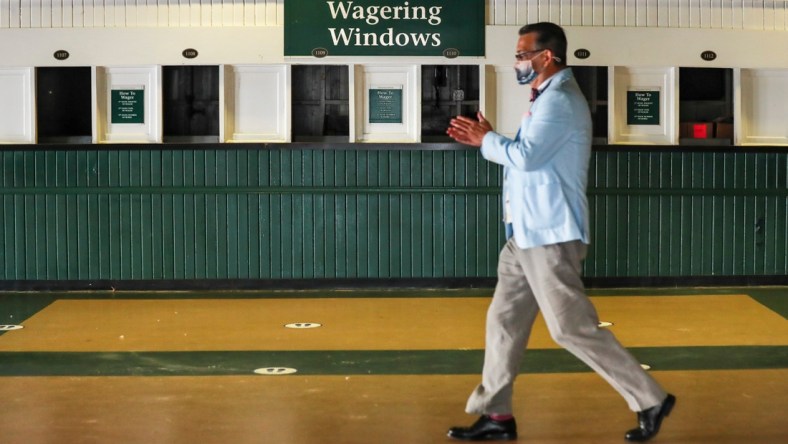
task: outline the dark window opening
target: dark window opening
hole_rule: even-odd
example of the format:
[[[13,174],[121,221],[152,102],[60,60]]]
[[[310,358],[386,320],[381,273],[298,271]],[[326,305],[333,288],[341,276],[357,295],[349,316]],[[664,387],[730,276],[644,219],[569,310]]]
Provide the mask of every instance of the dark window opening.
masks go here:
[[[91,76],[91,69],[87,67],[63,67],[53,68],[43,67],[36,70],[36,92],[37,130],[39,143],[92,143]]]
[[[450,119],[459,115],[475,118],[480,106],[479,99],[480,83],[479,67],[474,65],[424,65],[422,69],[422,98],[421,102],[422,112],[422,127],[421,132],[422,142],[453,142],[445,133],[449,123]]]
[[[680,144],[691,145],[733,145],[733,70],[729,68],[679,68],[679,100]]]
[[[163,75],[163,134],[165,142],[219,142],[220,111],[219,100],[220,93],[219,66],[165,66],[162,71]]]
[[[325,141],[347,142],[349,138],[349,74],[347,66],[318,65],[294,65],[291,72],[292,86],[292,129],[293,141],[297,142],[312,141]]]
[[[580,88],[589,104],[593,125],[593,132],[594,144],[606,144],[608,136],[608,71],[607,67],[592,66],[575,66],[571,68]]]

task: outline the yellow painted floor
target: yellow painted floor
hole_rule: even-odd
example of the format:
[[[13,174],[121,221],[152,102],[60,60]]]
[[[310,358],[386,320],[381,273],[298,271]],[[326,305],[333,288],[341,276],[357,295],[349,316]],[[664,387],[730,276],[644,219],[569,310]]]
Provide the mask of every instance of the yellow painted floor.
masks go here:
[[[0,392],[4,404],[0,416],[0,436],[5,444],[69,443],[126,443],[219,444],[266,443],[289,444],[323,443],[420,444],[451,442],[444,434],[450,425],[466,425],[474,419],[461,411],[469,391],[478,381],[476,376],[286,376],[266,377],[244,376],[223,377],[3,378]],[[788,442],[786,381],[788,370],[655,372],[655,377],[679,396],[676,407],[654,442],[680,444],[775,444]],[[617,394],[592,372],[567,374],[521,375],[516,388],[515,406],[520,436],[518,442],[538,444],[623,444],[623,433],[634,425],[634,416]]]
[[[72,300],[58,300],[25,322],[25,329],[5,333],[0,339],[0,351],[143,351],[244,350],[411,350],[484,349],[484,320],[489,298],[470,298],[359,298],[287,299]],[[620,341],[628,347],[719,345],[788,345],[788,325],[783,317],[745,295],[705,296],[592,297],[601,320],[613,323],[612,329]],[[540,317],[534,327],[529,347],[543,349],[557,348]],[[298,330],[282,328],[286,323],[309,322],[323,324],[320,329]]]
[[[266,443],[277,444],[423,444],[451,442],[444,434],[451,425],[468,425],[476,419],[463,413],[466,398],[479,380],[479,374],[339,375],[335,374],[262,376],[251,374],[214,376],[48,376],[26,375],[0,376],[0,444]],[[258,351],[461,351],[482,349],[485,311],[490,299],[483,297],[317,298],[182,298],[176,299],[58,299],[24,321],[24,328],[0,334],[0,373],[4,356],[45,356],[72,352],[99,353],[106,359],[143,352]],[[654,443],[695,444],[788,444],[788,363],[777,368],[651,370],[655,377],[679,400]],[[592,297],[603,321],[612,322],[611,329],[625,346],[670,349],[685,347],[788,347],[788,325],[786,318],[747,295],[660,295]],[[520,442],[539,444],[622,444],[624,431],[635,426],[635,416],[613,389],[592,372],[520,374],[514,395]],[[535,325],[529,349],[556,350],[541,319]],[[321,328],[301,330],[285,329],[284,324],[298,322],[322,323]]]

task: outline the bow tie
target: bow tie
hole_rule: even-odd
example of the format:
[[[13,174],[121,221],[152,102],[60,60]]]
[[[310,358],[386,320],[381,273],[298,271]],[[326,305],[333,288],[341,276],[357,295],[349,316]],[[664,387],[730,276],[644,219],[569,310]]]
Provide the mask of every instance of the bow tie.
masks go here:
[[[537,88],[532,88],[531,91],[530,102],[534,102],[538,97],[541,93],[541,91]]]

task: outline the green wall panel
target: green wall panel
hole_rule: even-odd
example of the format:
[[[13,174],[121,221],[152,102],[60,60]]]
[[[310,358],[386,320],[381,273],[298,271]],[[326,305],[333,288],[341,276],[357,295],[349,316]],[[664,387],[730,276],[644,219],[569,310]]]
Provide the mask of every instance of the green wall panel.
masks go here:
[[[628,151],[611,150],[595,151],[591,167],[589,197],[592,213],[592,247],[586,265],[586,276],[717,276],[785,275],[787,271],[788,229],[786,222],[788,195],[788,152],[734,152]]]
[[[233,149],[208,150],[144,149],[109,151],[3,151],[1,261],[4,280],[251,279],[283,278],[488,276],[502,235],[498,202],[500,171],[480,160],[474,151],[320,150],[267,150]]]
[[[475,150],[456,150],[237,148],[197,149],[181,146],[142,146],[129,149],[43,149],[26,147],[1,151],[0,232],[0,280],[72,280],[465,277],[492,277],[502,239],[500,200],[501,169],[484,161]],[[788,151],[711,151],[651,150],[619,147],[594,151],[589,178],[589,200],[592,216],[592,246],[584,268],[587,277],[733,276],[788,275]]]

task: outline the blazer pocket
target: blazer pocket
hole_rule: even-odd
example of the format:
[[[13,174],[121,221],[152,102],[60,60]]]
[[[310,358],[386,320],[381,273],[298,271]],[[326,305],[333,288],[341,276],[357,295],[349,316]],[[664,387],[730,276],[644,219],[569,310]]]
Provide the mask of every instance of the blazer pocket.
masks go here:
[[[525,224],[527,228],[534,230],[552,229],[564,225],[566,221],[568,206],[561,186],[559,182],[549,182],[526,187],[524,191],[525,194],[524,198]]]

